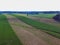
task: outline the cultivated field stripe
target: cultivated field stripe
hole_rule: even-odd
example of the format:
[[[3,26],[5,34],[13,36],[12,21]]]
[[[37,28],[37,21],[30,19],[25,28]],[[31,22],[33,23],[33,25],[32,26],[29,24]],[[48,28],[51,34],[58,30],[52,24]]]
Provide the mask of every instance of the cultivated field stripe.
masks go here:
[[[2,15],[0,15],[0,45],[23,45],[21,43],[15,34],[7,20],[6,16]]]
[[[42,18],[34,16],[25,16],[27,17],[33,20],[34,20],[44,23],[56,26],[60,27],[60,23],[55,21],[56,20],[46,18]]]
[[[50,45],[43,40],[39,38],[32,33],[28,31],[23,27],[17,25],[20,25],[20,21],[15,17],[8,15],[6,15],[10,24],[16,33],[17,35],[24,45]]]

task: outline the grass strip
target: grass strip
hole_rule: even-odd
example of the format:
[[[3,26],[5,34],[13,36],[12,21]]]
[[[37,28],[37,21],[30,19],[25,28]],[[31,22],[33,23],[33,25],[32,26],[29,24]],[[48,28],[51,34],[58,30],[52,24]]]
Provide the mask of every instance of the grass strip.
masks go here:
[[[22,45],[22,43],[20,43],[20,41],[12,29],[10,25],[7,20],[6,16],[2,15],[0,15],[0,45]]]

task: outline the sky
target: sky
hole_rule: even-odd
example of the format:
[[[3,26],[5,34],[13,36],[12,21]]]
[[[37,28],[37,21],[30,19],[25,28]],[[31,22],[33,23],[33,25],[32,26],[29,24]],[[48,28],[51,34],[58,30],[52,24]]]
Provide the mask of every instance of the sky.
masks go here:
[[[60,11],[60,1],[58,0],[0,0],[0,11]]]

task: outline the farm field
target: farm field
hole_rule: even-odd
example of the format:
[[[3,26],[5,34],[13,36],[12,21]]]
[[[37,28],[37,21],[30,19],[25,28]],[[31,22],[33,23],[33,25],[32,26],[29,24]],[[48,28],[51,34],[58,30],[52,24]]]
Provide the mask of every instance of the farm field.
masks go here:
[[[56,14],[40,14],[36,15],[36,17],[45,18],[49,18],[49,19],[53,18]],[[32,16],[32,15],[31,14],[31,16]]]
[[[0,32],[1,37],[0,37],[0,42],[2,43],[0,45],[60,45],[60,29],[58,25],[56,26],[56,25],[53,25],[48,23],[48,24],[44,22],[38,20],[36,20],[38,18],[38,19],[40,18],[41,19],[41,18],[44,18],[44,19],[47,18],[47,19],[52,19],[52,16],[50,16],[50,18],[47,18],[47,17],[41,17],[41,18],[39,16],[31,16],[30,14],[29,16],[26,16],[26,14],[3,14],[3,15],[0,15],[0,29],[1,31]],[[52,20],[53,22],[52,23],[60,24],[58,22],[56,23],[55,21]],[[7,33],[7,32],[9,32]],[[51,23],[51,22],[50,23]],[[58,27],[57,26],[58,26]],[[53,28],[52,28],[53,27]],[[2,35],[1,35],[2,34]]]
[[[60,23],[58,22],[53,19],[52,20],[53,15],[51,18],[44,17],[44,18],[37,16],[25,16],[27,17],[33,20],[34,20],[44,23],[52,25],[59,27],[60,27]],[[47,15],[46,14],[46,16],[47,16]]]
[[[52,26],[54,25],[49,25],[44,23],[35,21],[30,19],[23,16],[19,16],[15,15],[16,17],[28,24],[36,28],[41,29],[44,31],[45,31],[50,34],[56,37],[60,38],[60,28],[58,27]],[[51,31],[49,32],[46,31]],[[52,27],[53,27],[53,28],[52,29]]]
[[[25,23],[19,19],[13,16],[8,15],[10,16],[8,16],[7,14],[8,19],[10,23],[11,27],[13,27],[13,28],[15,32],[17,36],[18,34],[19,39],[23,42],[24,45],[60,45],[59,41],[60,43],[60,39],[54,37],[47,34],[42,31],[40,31],[40,30],[33,27]],[[37,43],[34,43],[35,42]]]
[[[29,30],[25,28],[31,27],[30,28],[32,27],[22,22],[15,17],[11,16],[7,16],[8,19],[12,28],[14,29],[14,31],[19,38],[21,40],[24,45],[41,45],[39,44],[44,45],[49,45],[49,44],[35,36],[35,35],[28,31],[26,30]],[[23,24],[20,24],[21,23]],[[35,42],[35,43],[34,44],[34,42]]]
[[[27,14],[17,14],[17,15],[22,15],[29,18],[41,22],[60,27],[60,23],[55,21],[55,20],[52,19],[56,14],[38,14],[38,15],[36,15],[34,14],[33,16],[32,14],[28,14],[28,16],[27,16]],[[16,15],[16,14],[15,14]]]
[[[56,26],[60,27],[60,23],[55,21],[55,20],[52,19],[54,15],[55,16],[57,14],[44,14],[40,15],[42,14],[37,15],[33,14],[35,15],[28,14],[28,17],[27,14],[14,14],[16,15],[20,15],[21,17],[21,15],[29,18],[33,20],[34,20],[44,23]]]
[[[18,38],[15,34],[7,20],[6,16],[2,15],[0,15],[0,45],[22,45],[22,42],[21,44]]]

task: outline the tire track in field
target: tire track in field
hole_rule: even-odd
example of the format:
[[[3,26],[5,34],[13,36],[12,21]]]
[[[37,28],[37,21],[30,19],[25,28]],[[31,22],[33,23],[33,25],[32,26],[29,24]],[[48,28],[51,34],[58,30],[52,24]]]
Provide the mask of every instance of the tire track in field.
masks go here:
[[[26,23],[21,23],[21,21],[16,18],[16,17],[8,15],[6,15],[9,22],[11,26],[14,30],[14,31],[23,44],[24,45],[50,45],[48,43],[43,40],[39,38],[31,32],[29,31],[27,30],[29,29],[25,29],[25,26],[21,26],[25,24]],[[28,24],[26,27],[30,27]]]

